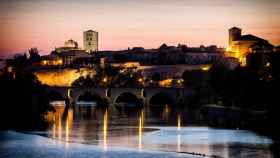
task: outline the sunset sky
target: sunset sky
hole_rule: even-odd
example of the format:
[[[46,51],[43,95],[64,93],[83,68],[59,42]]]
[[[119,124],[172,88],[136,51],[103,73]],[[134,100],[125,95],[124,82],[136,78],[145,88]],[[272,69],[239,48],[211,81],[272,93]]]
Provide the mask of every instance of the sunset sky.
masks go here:
[[[142,46],[146,48],[157,48],[160,44],[165,43],[172,45],[176,45],[180,43],[190,46],[209,45],[214,44],[223,47],[227,47],[228,37],[228,28],[235,26],[242,27],[244,35],[250,33],[259,36],[268,40],[273,44],[280,45],[280,0],[0,0],[0,54],[24,52],[31,47],[37,47],[44,54],[46,54],[56,47],[62,46],[65,40],[72,38],[78,42],[80,47],[83,47],[82,38],[82,32],[88,29],[92,29],[99,32],[99,42],[100,50],[117,50],[135,46]]]

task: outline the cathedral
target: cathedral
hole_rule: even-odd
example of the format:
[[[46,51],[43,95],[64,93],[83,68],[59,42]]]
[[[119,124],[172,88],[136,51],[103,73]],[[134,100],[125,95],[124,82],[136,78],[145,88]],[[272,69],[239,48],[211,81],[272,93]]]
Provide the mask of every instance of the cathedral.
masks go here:
[[[241,66],[245,66],[246,64],[246,56],[250,53],[264,53],[271,52],[273,49],[273,45],[271,44],[266,40],[250,34],[246,35],[242,35],[242,31],[240,28],[234,27],[229,29],[229,41],[227,50],[226,55],[230,57],[238,58],[240,63],[241,63]]]

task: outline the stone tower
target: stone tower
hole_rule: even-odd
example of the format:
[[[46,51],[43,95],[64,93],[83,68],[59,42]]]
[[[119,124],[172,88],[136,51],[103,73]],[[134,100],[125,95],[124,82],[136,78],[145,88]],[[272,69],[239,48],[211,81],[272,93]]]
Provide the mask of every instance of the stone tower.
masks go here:
[[[232,42],[239,39],[241,36],[241,31],[243,31],[239,28],[235,27],[231,28],[229,30],[229,43],[228,43],[230,48],[231,47],[232,47],[233,42],[232,44]]]
[[[91,30],[87,30],[89,31],[85,31],[83,34],[83,38],[84,46],[85,51],[89,53],[96,52],[98,51],[98,32]]]

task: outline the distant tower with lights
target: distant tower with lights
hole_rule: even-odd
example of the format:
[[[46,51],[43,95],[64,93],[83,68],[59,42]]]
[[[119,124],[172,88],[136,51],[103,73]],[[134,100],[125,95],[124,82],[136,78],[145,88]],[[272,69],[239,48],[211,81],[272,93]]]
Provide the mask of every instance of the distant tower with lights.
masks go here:
[[[232,48],[233,42],[233,41],[238,40],[241,36],[241,32],[242,30],[241,29],[236,27],[233,27],[229,29],[229,43],[228,43],[230,48],[231,46]]]
[[[98,51],[98,32],[91,30],[87,30],[89,31],[85,31],[83,34],[84,47],[85,51],[89,53],[96,52]]]

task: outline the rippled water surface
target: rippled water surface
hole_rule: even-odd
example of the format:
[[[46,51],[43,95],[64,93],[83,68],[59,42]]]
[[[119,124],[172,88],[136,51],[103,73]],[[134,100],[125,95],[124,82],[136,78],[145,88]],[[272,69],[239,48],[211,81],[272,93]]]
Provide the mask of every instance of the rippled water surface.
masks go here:
[[[127,156],[132,157],[143,156],[147,153],[146,157],[161,157],[165,155],[168,157],[176,156],[183,157],[192,157],[201,156],[212,157],[216,156],[221,157],[252,157],[259,158],[274,157],[275,155],[272,149],[274,142],[269,137],[261,136],[251,131],[243,130],[217,129],[203,126],[194,126],[192,119],[194,114],[189,113],[188,110],[172,108],[167,105],[160,108],[124,109],[84,107],[67,108],[63,106],[55,106],[56,112],[48,114],[47,119],[54,124],[46,131],[36,132],[28,132],[32,135],[35,134],[51,142],[53,148],[63,145],[63,149],[56,152],[65,152],[65,148],[72,149],[71,152],[85,150],[90,146],[95,147],[96,153],[101,152],[108,152],[107,157],[122,157],[122,152],[132,150]],[[80,144],[79,148],[73,148],[73,144]],[[152,152],[161,152],[163,153],[153,155]],[[7,145],[10,139],[5,139]],[[1,136],[3,147],[3,141],[4,135]],[[74,153],[71,154],[65,157],[71,157]],[[36,142],[40,145],[41,140]],[[12,150],[12,147],[5,150]],[[43,157],[51,156],[47,154]],[[100,155],[95,156],[100,158]]]

